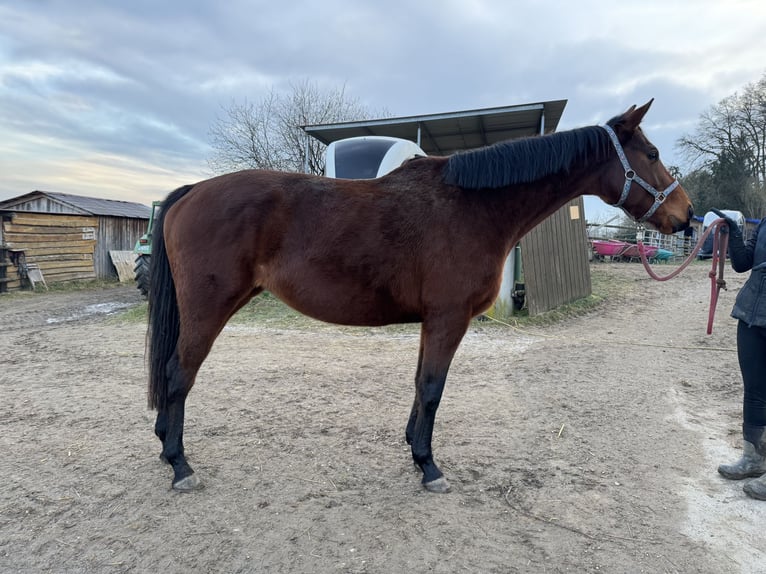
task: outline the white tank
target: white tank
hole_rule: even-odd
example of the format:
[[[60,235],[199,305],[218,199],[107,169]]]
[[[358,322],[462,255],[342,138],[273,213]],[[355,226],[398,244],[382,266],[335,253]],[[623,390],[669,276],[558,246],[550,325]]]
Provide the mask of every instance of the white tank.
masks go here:
[[[329,144],[326,151],[325,164],[325,173],[327,177],[347,179],[371,179],[380,177],[394,170],[406,161],[415,157],[428,155],[418,145],[411,141],[399,138],[380,136],[362,136],[335,141]]]

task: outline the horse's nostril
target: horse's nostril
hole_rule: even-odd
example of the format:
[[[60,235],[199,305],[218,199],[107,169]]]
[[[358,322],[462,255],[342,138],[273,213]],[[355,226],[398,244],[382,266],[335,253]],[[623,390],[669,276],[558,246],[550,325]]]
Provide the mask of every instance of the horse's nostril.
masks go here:
[[[694,214],[694,210],[693,205],[690,204],[688,210],[688,216],[690,220],[691,220]]]

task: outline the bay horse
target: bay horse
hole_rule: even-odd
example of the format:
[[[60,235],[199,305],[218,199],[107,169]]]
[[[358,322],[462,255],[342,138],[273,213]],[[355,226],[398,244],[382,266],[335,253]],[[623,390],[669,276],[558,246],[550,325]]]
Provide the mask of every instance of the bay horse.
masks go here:
[[[298,312],[320,320],[343,325],[372,326],[411,322],[422,323],[415,379],[415,397],[404,434],[414,461],[422,472],[422,483],[428,491],[445,492],[450,487],[433,458],[431,445],[434,423],[450,363],[472,319],[489,308],[498,294],[504,262],[512,247],[537,224],[574,198],[591,193],[668,235],[688,227],[693,211],[688,195],[661,163],[658,153],[639,126],[651,102],[610,119],[605,126],[592,126],[500,143],[446,157],[428,157],[411,160],[385,176],[369,180],[340,180],[305,174],[247,170],[216,177],[172,191],[165,200],[153,234],[149,304],[149,407],[158,410],[154,431],[162,443],[161,458],[173,467],[173,489],[186,492],[203,487],[183,453],[184,404],[200,367],[227,321],[252,298],[266,289]]]

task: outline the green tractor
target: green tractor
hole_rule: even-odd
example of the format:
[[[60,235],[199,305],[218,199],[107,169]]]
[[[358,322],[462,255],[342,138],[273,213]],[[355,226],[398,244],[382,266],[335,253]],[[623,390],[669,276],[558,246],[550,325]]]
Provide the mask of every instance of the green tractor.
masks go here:
[[[146,233],[140,237],[135,246],[133,251],[136,256],[134,269],[136,285],[139,290],[144,297],[148,297],[150,282],[150,268],[152,237],[152,231],[155,218],[162,202],[155,200],[152,204],[152,209],[149,220]]]

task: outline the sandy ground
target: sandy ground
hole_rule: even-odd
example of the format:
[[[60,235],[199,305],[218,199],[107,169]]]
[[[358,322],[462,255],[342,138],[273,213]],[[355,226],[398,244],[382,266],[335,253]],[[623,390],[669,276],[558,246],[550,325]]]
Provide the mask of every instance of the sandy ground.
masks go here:
[[[0,297],[0,572],[228,572],[327,573],[470,572],[751,573],[766,571],[766,504],[745,498],[740,483],[722,480],[715,471],[717,463],[738,457],[741,387],[734,348],[735,323],[727,314],[744,277],[729,273],[712,336],[705,335],[709,289],[708,265],[696,265],[666,284],[650,280],[639,265],[601,263],[594,267],[631,280],[629,290],[584,316],[556,325],[519,330],[476,321],[455,358],[436,424],[434,453],[453,488],[447,495],[423,491],[402,436],[412,399],[418,328],[350,329],[311,323],[292,328],[267,324],[231,325],[219,338],[189,398],[185,441],[190,461],[207,485],[201,492],[183,496],[170,490],[171,469],[158,460],[159,444],[152,434],[153,416],[145,407],[144,325],[119,318],[123,309],[141,304],[133,287]]]

